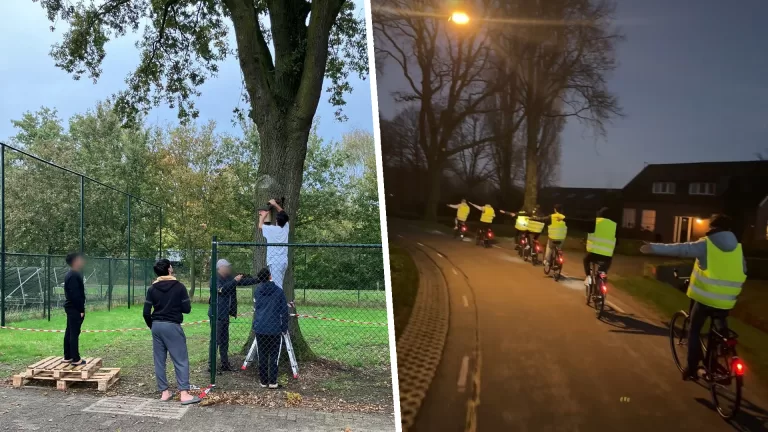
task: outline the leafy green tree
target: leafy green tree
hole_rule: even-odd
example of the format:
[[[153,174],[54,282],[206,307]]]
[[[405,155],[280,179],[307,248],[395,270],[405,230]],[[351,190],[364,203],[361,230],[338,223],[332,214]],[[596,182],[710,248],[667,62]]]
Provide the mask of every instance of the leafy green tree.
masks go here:
[[[100,76],[107,42],[143,27],[143,34],[137,43],[141,52],[139,64],[127,78],[127,88],[118,94],[115,105],[119,113],[131,121],[153,106],[165,103],[177,109],[181,120],[199,115],[194,103],[201,85],[218,72],[220,63],[230,55],[236,55],[243,75],[245,96],[250,108],[246,114],[257,126],[259,133],[259,185],[254,202],[263,203],[273,197],[285,197],[287,213],[296,214],[299,208],[299,198],[309,135],[326,77],[330,80],[330,102],[339,108],[344,105],[344,94],[352,89],[347,76],[353,72],[365,77],[368,68],[364,22],[354,14],[354,3],[350,0],[280,0],[276,1],[230,0],[108,0],[98,3],[86,1],[39,0],[52,23],[63,22],[70,25],[62,41],[53,47],[52,54],[58,66],[78,79],[85,75],[96,81]],[[284,288],[289,299],[294,298],[290,274]],[[229,47],[229,34],[234,29],[236,48]],[[253,238],[263,240],[256,230]],[[298,334],[297,345],[303,344]]]

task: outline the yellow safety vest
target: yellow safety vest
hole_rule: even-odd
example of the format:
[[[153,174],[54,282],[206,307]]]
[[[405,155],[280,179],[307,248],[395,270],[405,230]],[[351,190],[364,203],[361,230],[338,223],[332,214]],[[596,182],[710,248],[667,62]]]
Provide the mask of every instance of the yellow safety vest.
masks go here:
[[[528,227],[529,217],[521,212],[519,212],[515,222],[515,228],[520,231],[527,231]]]
[[[567,227],[565,221],[565,216],[562,214],[556,212],[551,215],[551,222],[548,228],[548,235],[549,239],[557,241],[563,241],[566,237],[567,231]]]
[[[588,235],[586,250],[589,252],[608,257],[612,257],[614,252],[616,240],[615,236],[617,224],[609,219],[602,218],[597,218],[596,223],[595,232]]]
[[[743,269],[743,258],[742,245],[738,244],[735,250],[728,252],[722,251],[707,238],[707,269],[702,271],[697,258],[687,292],[688,297],[707,306],[728,311],[733,308],[742,289],[742,285],[746,279]]]
[[[541,233],[546,225],[543,222],[537,221],[530,219],[528,219],[527,223],[528,231],[532,233]]]
[[[491,223],[495,216],[495,212],[493,208],[489,206],[484,206],[480,221],[486,223]]]
[[[470,212],[470,208],[469,205],[465,204],[460,204],[457,210],[456,218],[460,221],[461,221],[465,222]]]

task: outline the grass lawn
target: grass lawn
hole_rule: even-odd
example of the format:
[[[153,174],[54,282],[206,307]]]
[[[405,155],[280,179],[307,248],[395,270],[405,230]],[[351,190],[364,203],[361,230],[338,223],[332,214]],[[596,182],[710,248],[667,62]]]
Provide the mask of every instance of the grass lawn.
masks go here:
[[[610,281],[613,285],[659,311],[662,315],[670,318],[678,310],[687,310],[690,301],[685,294],[662,282],[646,277],[635,276],[633,277],[615,277]],[[728,319],[729,326],[739,334],[739,355],[745,359],[749,368],[764,380],[768,380],[768,333],[744,322],[735,312]],[[740,303],[747,299],[739,298]]]
[[[407,251],[395,244],[390,244],[390,263],[392,282],[394,321],[396,337],[400,336],[404,330],[407,324],[414,304],[419,282],[418,270],[413,260]]]
[[[389,368],[388,332],[386,326],[361,325],[311,319],[300,319],[301,331],[315,353],[323,359],[332,360],[348,367],[373,368]],[[152,352],[151,333],[147,330],[117,333],[83,333],[80,338],[82,355],[90,357],[103,357],[105,367],[122,367],[121,376],[151,373]],[[7,377],[18,372],[43,357],[62,354],[63,334],[0,330],[0,376]],[[116,309],[87,312],[82,330],[99,329],[145,328],[141,307],[121,307]],[[317,305],[304,307],[298,306],[298,313],[345,319],[386,322],[386,308],[338,307]],[[210,330],[209,324],[184,326],[193,372],[201,372],[201,377],[205,376],[204,371],[207,365]],[[230,329],[231,340],[230,345],[233,361],[242,361],[242,357],[237,354],[249,335],[251,318],[246,315],[233,320]],[[11,323],[15,327],[50,329],[65,329],[65,316],[54,313],[50,322],[45,319],[35,319]],[[207,304],[195,303],[191,314],[185,316],[185,322],[207,319]],[[241,307],[241,312],[247,311],[248,307]]]

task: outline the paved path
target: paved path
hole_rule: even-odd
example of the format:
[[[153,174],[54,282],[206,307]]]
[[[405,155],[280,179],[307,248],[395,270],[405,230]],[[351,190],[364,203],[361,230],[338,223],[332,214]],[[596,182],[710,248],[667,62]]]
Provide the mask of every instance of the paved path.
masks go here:
[[[416,260],[419,266],[430,265],[439,269],[450,298],[450,323],[442,359],[410,431],[594,431],[613,430],[645,432],[652,431],[768,431],[768,405],[761,388],[748,375],[745,390],[745,412],[731,424],[726,423],[711,409],[709,391],[696,384],[682,381],[670,355],[665,320],[621,292],[609,291],[611,311],[603,321],[597,321],[593,310],[585,305],[582,282],[574,278],[556,282],[543,274],[541,267],[535,268],[519,259],[514,252],[503,248],[485,249],[434,231],[426,231],[404,223],[389,223],[390,238],[429,256],[429,260]],[[566,252],[566,268],[579,267],[580,263],[569,265]]]
[[[65,393],[54,390],[0,388],[0,431],[118,431],[122,432],[143,431],[194,431],[198,432],[219,431],[336,431],[358,431],[391,432],[395,430],[394,416],[381,414],[331,413],[318,412],[297,408],[276,408],[272,409],[244,406],[216,405],[207,407],[195,406],[181,408],[179,403],[165,403],[152,399],[127,397],[103,398],[90,395]]]

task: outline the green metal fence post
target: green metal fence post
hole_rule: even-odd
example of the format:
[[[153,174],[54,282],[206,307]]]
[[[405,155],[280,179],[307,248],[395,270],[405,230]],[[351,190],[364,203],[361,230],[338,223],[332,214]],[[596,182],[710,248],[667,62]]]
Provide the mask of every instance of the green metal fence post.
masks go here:
[[[85,178],[82,176],[80,176],[80,232],[79,230],[80,236],[80,254],[84,253],[84,224],[85,198],[84,193],[85,195]]]
[[[163,226],[163,210],[161,206],[160,211],[160,220],[159,241],[159,248],[158,259],[164,258],[163,257],[163,252],[162,254],[163,248],[162,236]]]
[[[6,325],[5,316],[5,300],[6,296],[5,292],[6,284],[5,278],[6,262],[6,241],[5,230],[6,230],[5,211],[5,145],[3,144],[0,150],[0,254],[1,258],[0,271],[0,325],[4,326]]]
[[[210,336],[209,357],[210,377],[212,385],[215,384],[216,374],[216,354],[217,340],[216,336],[217,318],[217,291],[216,282],[217,240],[217,236],[212,237],[211,259],[210,300],[211,315],[210,320],[210,325],[211,331]]]
[[[112,310],[111,309],[112,302],[113,282],[113,274],[112,270],[113,264],[113,259],[109,257],[108,264],[108,311]]]
[[[47,283],[46,288],[48,300],[47,309],[47,318],[50,323],[51,317],[52,290],[51,277],[51,257],[49,254],[46,258],[46,279]]]
[[[127,214],[128,218],[127,231],[127,247],[128,269],[127,290],[128,288],[128,309],[130,309],[132,300],[132,295],[131,282],[132,276],[131,253],[131,195],[128,195],[127,202]]]

